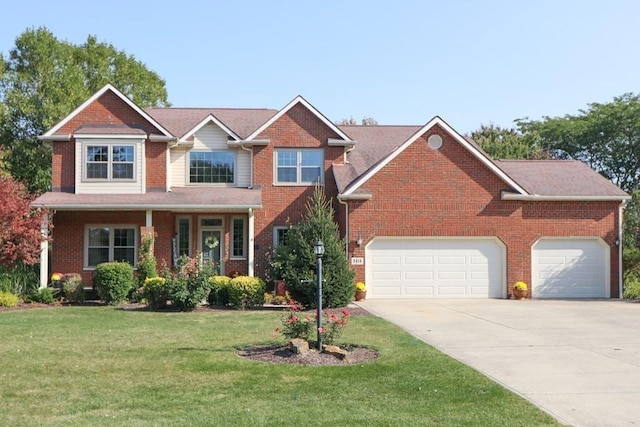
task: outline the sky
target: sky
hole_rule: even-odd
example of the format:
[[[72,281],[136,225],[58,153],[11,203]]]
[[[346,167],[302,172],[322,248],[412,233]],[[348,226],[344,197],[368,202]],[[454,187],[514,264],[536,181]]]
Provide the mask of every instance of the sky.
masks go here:
[[[178,1],[116,0],[100,2],[68,0],[0,0],[4,17],[0,29],[0,52],[6,57],[15,44],[15,39],[28,28],[47,27],[58,39],[81,45],[90,34],[139,60],[165,80],[170,102],[176,107],[221,107],[282,108],[299,94],[331,120],[373,118],[383,125],[423,125],[437,114],[461,133],[469,133],[486,123],[513,128],[515,119],[576,114],[593,102],[608,102],[625,93],[639,91],[640,2],[633,0],[532,0],[366,1],[332,0],[314,1],[184,0]]]

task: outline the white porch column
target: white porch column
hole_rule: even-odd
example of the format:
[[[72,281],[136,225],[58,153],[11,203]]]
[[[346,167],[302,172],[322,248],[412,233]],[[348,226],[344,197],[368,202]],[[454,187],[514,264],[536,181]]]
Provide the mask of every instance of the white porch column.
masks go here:
[[[254,226],[254,214],[253,209],[249,209],[248,214],[248,276],[253,277],[254,275],[254,235],[255,231]]]
[[[146,221],[145,226],[147,227],[151,227],[152,225],[152,211],[153,210],[149,209],[147,210],[146,211]]]
[[[48,283],[48,220],[45,216],[42,222],[41,227],[41,231],[43,238],[40,245],[40,288],[47,287]]]

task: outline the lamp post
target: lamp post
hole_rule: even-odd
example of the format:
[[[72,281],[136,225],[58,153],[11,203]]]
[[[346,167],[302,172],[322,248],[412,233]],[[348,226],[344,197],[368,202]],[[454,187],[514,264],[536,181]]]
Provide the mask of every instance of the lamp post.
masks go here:
[[[314,247],[314,252],[316,256],[317,262],[317,278],[318,282],[317,287],[317,349],[322,352],[322,337],[321,333],[322,323],[322,257],[324,253],[324,245],[322,241],[318,240]]]

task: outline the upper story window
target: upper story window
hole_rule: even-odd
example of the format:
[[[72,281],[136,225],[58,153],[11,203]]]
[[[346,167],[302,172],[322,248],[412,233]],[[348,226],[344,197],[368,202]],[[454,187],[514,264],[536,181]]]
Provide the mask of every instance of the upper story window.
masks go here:
[[[319,149],[277,149],[275,152],[275,161],[276,165],[275,180],[275,184],[287,184],[310,185],[318,183],[323,183],[324,159],[323,150]]]
[[[135,152],[134,145],[128,145],[103,144],[99,145],[87,145],[85,148],[85,179],[92,180],[132,180],[135,178],[134,173],[134,166]]]
[[[236,156],[234,152],[214,151],[191,151],[189,154],[189,183],[205,183],[226,184],[235,182],[235,172]]]

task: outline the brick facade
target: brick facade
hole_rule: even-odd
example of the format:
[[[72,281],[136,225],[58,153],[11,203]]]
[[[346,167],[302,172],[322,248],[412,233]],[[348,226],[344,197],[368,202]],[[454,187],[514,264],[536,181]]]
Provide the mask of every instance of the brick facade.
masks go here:
[[[349,255],[355,257],[363,257],[366,244],[376,236],[479,237],[497,236],[507,248],[507,284],[520,280],[531,283],[531,247],[540,237],[577,236],[601,237],[611,248],[611,297],[618,297],[618,249],[615,244],[619,202],[530,202],[501,200],[501,191],[509,188],[504,182],[442,129],[436,127],[416,141],[362,186],[373,195],[369,201],[349,201]],[[434,133],[440,134],[444,142],[440,150],[431,149],[427,144],[427,138]],[[358,280],[365,280],[365,265],[355,267]],[[364,243],[359,248],[355,242],[361,236]]]
[[[378,236],[462,237],[497,237],[506,248],[506,278],[508,285],[520,280],[531,283],[531,246],[542,237],[601,237],[610,247],[611,297],[618,297],[618,249],[616,245],[619,201],[528,201],[502,200],[502,192],[514,190],[442,127],[436,124],[361,185],[360,189],[371,194],[371,199],[340,203],[332,165],[344,165],[345,147],[328,145],[328,139],[341,139],[335,130],[300,102],[282,114],[255,139],[267,139],[269,144],[252,146],[253,186],[261,189],[262,208],[254,210],[255,275],[264,276],[273,243],[273,227],[299,222],[314,187],[305,185],[274,185],[274,152],[280,148],[318,148],[324,151],[324,189],[328,197],[333,199],[337,223],[347,239],[349,257],[364,257],[366,244]],[[84,236],[86,224],[131,224],[141,228],[146,225],[146,210],[123,211],[59,210],[54,215],[53,246],[51,271],[80,273],[86,285],[92,284],[93,270],[84,270]],[[198,220],[201,215],[222,217],[224,224],[224,245],[220,250],[227,271],[249,272],[248,259],[231,259],[231,219],[241,214],[248,223],[248,209],[191,212],[186,209],[152,211],[152,223],[156,236],[155,253],[159,266],[172,263],[172,239],[176,234],[176,218],[187,216],[191,219],[191,252],[198,251]],[[71,134],[83,124],[136,126],[153,135],[160,132],[138,112],[111,91],[107,91],[63,125],[57,134]],[[53,192],[75,192],[75,152],[73,139],[69,141],[53,141]],[[145,140],[145,189],[146,193],[166,190],[168,145],[164,142]],[[444,143],[440,149],[430,148],[426,140],[433,134],[441,135]],[[356,280],[365,280],[365,265],[356,265]],[[360,247],[355,242],[360,238],[364,240]]]

